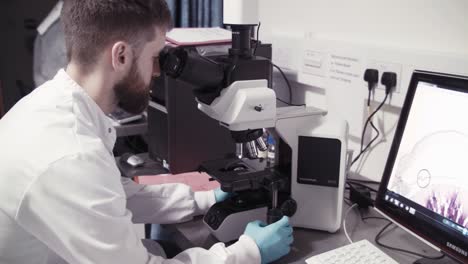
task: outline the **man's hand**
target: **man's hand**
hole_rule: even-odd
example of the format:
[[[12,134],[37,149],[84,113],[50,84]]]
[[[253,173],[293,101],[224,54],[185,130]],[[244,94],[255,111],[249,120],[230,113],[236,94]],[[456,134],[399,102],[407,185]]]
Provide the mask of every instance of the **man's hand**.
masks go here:
[[[269,263],[278,259],[290,252],[290,246],[293,242],[293,238],[292,234],[293,230],[289,223],[289,218],[285,216],[278,221],[269,225],[267,225],[260,221],[254,221],[249,223],[246,228],[244,234],[252,238],[256,243],[259,248],[261,257],[262,264]]]
[[[221,202],[225,200],[234,195],[234,193],[228,193],[223,191],[219,188],[218,188],[214,190],[215,198],[216,202]]]

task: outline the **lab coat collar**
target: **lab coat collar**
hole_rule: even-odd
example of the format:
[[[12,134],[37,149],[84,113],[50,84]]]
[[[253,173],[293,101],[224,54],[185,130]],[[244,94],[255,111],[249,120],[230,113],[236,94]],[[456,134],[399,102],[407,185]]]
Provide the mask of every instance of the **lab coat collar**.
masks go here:
[[[64,87],[68,88],[72,90],[73,98],[74,110],[80,112],[80,113],[86,121],[90,122],[92,127],[97,135],[102,141],[111,155],[115,144],[116,138],[116,132],[109,117],[108,117],[91,97],[87,94],[85,90],[68,75],[64,69],[60,69],[54,78],[59,81],[65,83]]]

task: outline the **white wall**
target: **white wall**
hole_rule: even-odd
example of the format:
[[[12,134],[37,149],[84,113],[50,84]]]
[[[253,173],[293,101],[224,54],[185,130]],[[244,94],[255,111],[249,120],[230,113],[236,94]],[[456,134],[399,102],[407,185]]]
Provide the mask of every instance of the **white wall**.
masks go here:
[[[380,141],[359,166],[354,167],[354,171],[370,179],[380,180],[393,136],[394,131],[411,73],[415,69],[423,69],[468,75],[468,10],[468,0],[350,0],[346,1],[332,0],[259,0],[260,19],[262,23],[260,39],[273,44],[274,49],[273,60],[278,64],[292,67],[296,72],[292,71],[289,77],[296,79],[304,47],[304,33],[311,32],[319,39],[341,40],[333,43],[333,52],[351,52],[350,56],[361,56],[364,69],[370,59],[380,59],[403,64],[403,69],[400,77],[401,93],[396,95],[374,122],[385,132]],[[357,150],[360,138],[359,133],[365,119],[365,101],[367,94],[365,87],[361,89],[355,85],[343,93],[343,87],[337,87],[336,83],[329,83],[311,86],[295,83],[293,91],[296,104],[306,101],[306,103],[326,108],[331,112],[342,113],[351,125],[350,147]],[[275,75],[275,86],[284,88],[284,83]],[[277,89],[280,97],[287,98],[287,89]],[[376,98],[374,105],[379,103]]]
[[[305,31],[310,31],[349,40],[357,40],[372,43],[384,43],[392,46],[408,48],[414,48],[429,50],[462,52],[468,55],[468,1],[464,0],[259,0],[260,19],[262,23],[262,33],[276,31],[301,33]]]

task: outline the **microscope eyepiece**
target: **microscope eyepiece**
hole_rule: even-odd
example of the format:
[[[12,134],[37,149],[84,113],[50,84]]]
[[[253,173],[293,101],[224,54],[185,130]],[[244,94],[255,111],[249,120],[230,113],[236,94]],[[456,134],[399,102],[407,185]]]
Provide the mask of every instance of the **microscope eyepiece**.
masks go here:
[[[178,78],[182,73],[184,69],[185,65],[187,61],[188,55],[186,51],[182,49],[172,48],[167,48],[160,52],[159,60],[160,70],[164,72],[169,76],[173,78]]]
[[[159,63],[162,72],[173,78],[181,80],[192,84],[198,88],[212,88],[221,85],[224,79],[224,66],[204,56],[202,56],[195,51],[187,48],[177,47],[179,48],[168,48],[163,50],[160,55]]]
[[[231,25],[232,35],[232,47],[233,48],[229,49],[229,54],[232,56],[251,57],[252,55],[251,42],[251,31],[253,27],[253,25]]]

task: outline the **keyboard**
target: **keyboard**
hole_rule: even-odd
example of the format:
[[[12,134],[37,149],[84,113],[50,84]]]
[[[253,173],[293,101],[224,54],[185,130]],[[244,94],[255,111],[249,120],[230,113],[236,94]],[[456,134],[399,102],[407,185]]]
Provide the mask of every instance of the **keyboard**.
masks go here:
[[[357,242],[334,249],[320,254],[312,257],[306,260],[307,264],[374,264],[398,264],[398,263],[367,240],[362,240]]]

